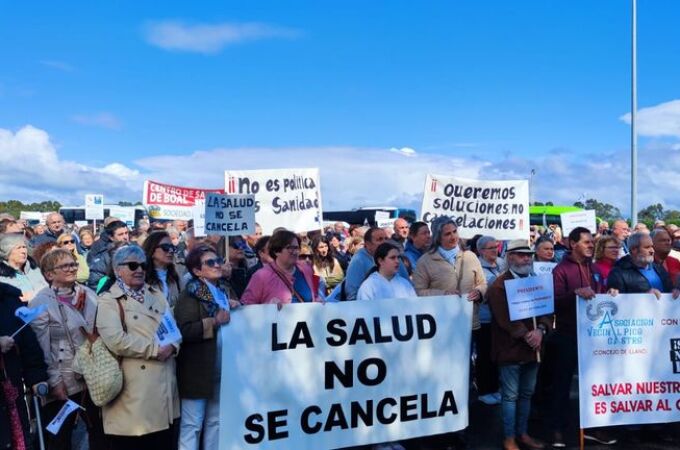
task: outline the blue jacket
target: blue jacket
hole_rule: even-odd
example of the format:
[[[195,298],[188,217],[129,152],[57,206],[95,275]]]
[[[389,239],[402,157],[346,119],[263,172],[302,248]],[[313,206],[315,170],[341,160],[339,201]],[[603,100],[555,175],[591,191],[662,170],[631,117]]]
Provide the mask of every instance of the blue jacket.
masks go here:
[[[87,282],[87,286],[96,291],[100,279],[109,274],[111,263],[111,258],[110,251],[113,247],[113,243],[109,235],[105,232],[101,234],[101,237],[91,247],[87,257],[87,261],[90,271],[89,277]]]
[[[423,255],[424,251],[419,250],[413,245],[412,241],[408,240],[405,245],[404,256],[406,256],[410,263],[412,272],[415,271],[417,262],[419,258]]]
[[[345,282],[345,291],[347,296],[347,300],[356,300],[359,287],[365,279],[368,273],[375,265],[373,256],[369,254],[365,248],[362,248],[353,256],[348,267]],[[402,261],[401,263],[400,261],[399,274],[406,279],[410,280],[408,272]]]

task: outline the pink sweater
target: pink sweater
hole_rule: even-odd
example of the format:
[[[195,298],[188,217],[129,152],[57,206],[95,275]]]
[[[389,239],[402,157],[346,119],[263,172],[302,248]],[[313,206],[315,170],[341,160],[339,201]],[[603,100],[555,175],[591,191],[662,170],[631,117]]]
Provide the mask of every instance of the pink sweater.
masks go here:
[[[250,281],[240,300],[244,304],[292,303],[292,294],[290,289],[277,274],[272,267],[273,263],[267,265],[255,272]],[[296,268],[303,273],[305,279],[309,286],[315,301],[319,301],[317,292],[314,286],[313,279],[314,275],[311,267],[303,262],[298,262]],[[284,274],[292,286],[294,282],[293,276],[288,274]]]

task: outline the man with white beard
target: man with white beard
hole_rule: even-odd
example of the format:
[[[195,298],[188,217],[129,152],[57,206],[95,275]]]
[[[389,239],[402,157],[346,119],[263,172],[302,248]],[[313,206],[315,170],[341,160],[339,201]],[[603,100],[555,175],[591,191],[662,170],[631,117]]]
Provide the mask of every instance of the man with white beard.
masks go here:
[[[528,435],[528,421],[530,413],[531,401],[535,386],[538,370],[537,355],[541,348],[544,335],[551,329],[552,315],[545,315],[539,317],[510,321],[505,282],[517,278],[523,278],[533,275],[533,253],[527,240],[518,239],[510,242],[506,251],[507,270],[496,279],[488,290],[486,295],[492,314],[492,360],[498,364],[504,437],[503,450],[519,450],[518,443],[524,447],[534,450],[543,449],[545,445]]]

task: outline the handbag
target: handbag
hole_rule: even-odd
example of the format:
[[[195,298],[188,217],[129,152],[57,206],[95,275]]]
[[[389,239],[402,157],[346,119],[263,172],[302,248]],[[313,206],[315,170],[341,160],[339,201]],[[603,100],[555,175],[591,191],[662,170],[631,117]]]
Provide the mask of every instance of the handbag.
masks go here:
[[[109,403],[117,397],[123,388],[123,372],[121,368],[121,361],[106,347],[95,326],[92,333],[88,333],[81,327],[81,331],[86,335],[87,339],[77,350],[74,363],[74,370],[77,369],[84,377],[91,398],[94,404],[100,407]],[[119,299],[117,302],[123,331],[127,333],[123,308]]]

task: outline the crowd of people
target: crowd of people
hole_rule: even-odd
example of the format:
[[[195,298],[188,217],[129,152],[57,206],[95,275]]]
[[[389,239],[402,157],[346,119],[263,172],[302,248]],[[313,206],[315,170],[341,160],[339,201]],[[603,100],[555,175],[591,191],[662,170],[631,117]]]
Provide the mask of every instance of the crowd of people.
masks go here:
[[[230,237],[197,236],[190,223],[182,221],[155,222],[141,221],[134,230],[113,216],[106,219],[100,229],[70,227],[57,212],[47,216],[45,226],[30,227],[9,215],[0,219],[0,448],[31,449],[29,397],[37,394],[37,386],[46,382],[49,388],[40,411],[43,426],[50,422],[69,399],[83,408],[68,418],[57,434],[45,433],[48,449],[69,449],[78,416],[86,425],[90,449],[215,449],[219,440],[220,412],[219,391],[222,380],[220,327],[229,326],[232,310],[250,305],[388,299],[450,295],[473,304],[471,373],[477,399],[502,417],[504,450],[563,448],[569,416],[569,392],[577,367],[576,296],[590,299],[601,293],[672,293],[677,298],[680,269],[680,229],[657,222],[651,231],[639,224],[631,231],[626,221],[601,222],[595,236],[586,228],[576,228],[564,237],[558,225],[531,228],[530,240],[503,241],[484,235],[462,240],[455,221],[443,215],[429,224],[398,218],[390,229],[337,223],[317,232],[299,233],[280,228],[267,237],[257,225],[254,235]],[[534,275],[534,263],[553,263],[555,314],[518,321],[510,321],[504,281]],[[97,407],[75,361],[79,347],[99,337],[120,363],[124,382],[120,392],[111,402]],[[465,448],[465,431],[373,446],[373,450]],[[551,442],[540,442],[529,434],[528,425],[532,404],[541,401],[547,428],[551,430]],[[159,344],[155,335],[162,317],[170,310],[182,334],[182,344]],[[21,306],[44,309],[29,327],[13,335],[23,325],[13,312]],[[616,429],[587,430],[586,439],[606,445],[616,445]]]

